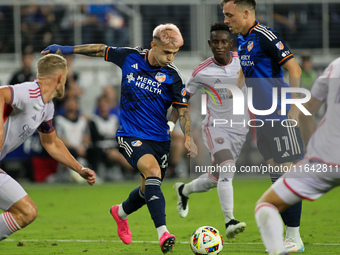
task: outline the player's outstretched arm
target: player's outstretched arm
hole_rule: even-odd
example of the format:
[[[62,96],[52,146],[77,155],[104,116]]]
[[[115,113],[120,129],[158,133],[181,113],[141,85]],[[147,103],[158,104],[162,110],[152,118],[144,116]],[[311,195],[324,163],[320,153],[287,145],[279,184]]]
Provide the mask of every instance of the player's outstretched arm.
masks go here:
[[[86,168],[79,164],[77,160],[73,157],[64,144],[57,136],[55,131],[49,133],[45,133],[39,132],[41,142],[43,146],[46,150],[54,159],[72,169],[75,171],[85,179],[89,185],[94,185],[96,180],[96,175],[94,171],[88,168]]]
[[[108,47],[104,44],[89,44],[85,45],[69,46],[63,46],[55,44],[53,44],[44,49],[41,53],[42,54],[55,53],[64,55],[71,54],[78,54],[95,57],[104,57],[105,53],[105,48]]]
[[[309,140],[313,133],[315,129],[314,120],[314,116],[315,114],[320,108],[323,103],[311,95],[311,99],[303,105],[312,115],[306,115],[302,112],[300,112],[299,116],[300,126],[300,130],[303,142],[306,147],[309,141]]]
[[[191,122],[189,113],[188,108],[177,108],[179,116],[179,123],[182,130],[185,136],[185,143],[184,145],[188,152],[187,156],[193,158],[197,156],[197,147],[192,137],[191,136],[191,130],[190,132],[191,126]]]

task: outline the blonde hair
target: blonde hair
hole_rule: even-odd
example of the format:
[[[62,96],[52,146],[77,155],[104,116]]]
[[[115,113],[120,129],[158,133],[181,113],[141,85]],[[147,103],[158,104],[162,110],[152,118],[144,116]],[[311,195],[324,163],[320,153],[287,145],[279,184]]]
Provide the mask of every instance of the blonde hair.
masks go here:
[[[40,58],[38,62],[37,72],[37,76],[40,77],[44,77],[52,75],[57,71],[64,70],[67,68],[67,61],[61,56],[57,54],[49,54]]]
[[[165,45],[170,45],[170,44],[175,47],[180,47],[182,46],[184,42],[180,31],[176,25],[169,23],[165,24],[162,24],[157,26],[153,31],[153,39],[159,40],[161,42]]]

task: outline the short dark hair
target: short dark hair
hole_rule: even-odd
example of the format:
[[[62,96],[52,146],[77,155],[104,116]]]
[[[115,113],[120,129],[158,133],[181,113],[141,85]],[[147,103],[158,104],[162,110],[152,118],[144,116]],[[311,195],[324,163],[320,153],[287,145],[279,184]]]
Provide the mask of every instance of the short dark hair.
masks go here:
[[[227,24],[221,22],[215,23],[212,25],[211,24],[210,33],[214,31],[225,31],[229,32],[229,28]]]
[[[230,1],[235,1],[233,2],[237,5],[243,5],[249,7],[247,8],[252,8],[254,11],[256,7],[256,1],[254,0],[221,0],[221,1],[220,5],[222,9],[223,9],[223,8],[226,3]]]

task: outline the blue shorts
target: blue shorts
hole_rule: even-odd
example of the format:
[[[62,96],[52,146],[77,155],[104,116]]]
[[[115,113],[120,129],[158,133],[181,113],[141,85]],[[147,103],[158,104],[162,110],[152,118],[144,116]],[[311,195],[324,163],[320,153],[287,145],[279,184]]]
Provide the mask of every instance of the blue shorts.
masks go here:
[[[137,165],[138,160],[145,154],[149,154],[153,155],[156,159],[161,169],[162,180],[163,179],[168,165],[168,161],[170,149],[170,141],[161,142],[149,140],[142,139],[135,137],[129,137],[121,136],[116,138],[119,145],[119,150],[123,155],[131,166],[138,170]]]
[[[294,161],[303,158],[304,153],[303,148],[303,144],[299,128],[295,127],[287,127],[283,126],[281,122],[276,122],[272,123],[266,123],[261,127],[256,127],[257,141],[257,146],[259,150],[265,161],[273,158],[274,162],[279,163],[293,162]]]

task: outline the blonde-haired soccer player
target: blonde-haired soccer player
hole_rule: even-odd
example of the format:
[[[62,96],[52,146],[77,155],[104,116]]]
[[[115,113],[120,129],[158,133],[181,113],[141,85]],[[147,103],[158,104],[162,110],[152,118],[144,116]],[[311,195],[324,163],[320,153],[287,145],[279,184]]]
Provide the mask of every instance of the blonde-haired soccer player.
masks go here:
[[[52,121],[54,113],[54,106],[52,100],[55,97],[60,97],[64,95],[67,72],[66,60],[61,56],[54,54],[50,54],[39,59],[38,63],[37,78],[35,81],[18,84],[14,86],[10,85],[0,87],[0,161],[10,152],[14,150],[28,138],[37,130],[39,131],[40,139],[43,146],[52,157],[61,163],[71,168],[84,178],[92,186],[95,182],[95,173],[90,169],[84,167],[77,162],[69,152],[65,146],[57,137]],[[3,170],[0,168],[0,209],[4,211],[0,216],[0,240],[3,240],[13,233],[25,227],[36,219],[37,215],[37,208],[35,204],[18,182],[17,182]]]
[[[161,249],[164,254],[171,251],[175,243],[175,236],[170,234],[166,226],[165,213],[165,200],[160,187],[167,167],[170,147],[170,128],[167,123],[166,113],[171,104],[178,110],[180,124],[185,136],[185,148],[189,151],[188,156],[195,157],[197,148],[192,141],[190,146],[190,119],[185,96],[185,87],[179,72],[172,62],[183,43],[183,38],[178,28],[172,24],[161,24],[154,29],[150,50],[144,50],[139,47],[134,48],[124,47],[111,47],[101,44],[95,44],[75,46],[68,46],[52,45],[46,48],[42,53],[57,52],[58,48],[64,55],[73,53],[100,57],[119,66],[122,70],[120,120],[120,124],[116,135],[120,151],[131,165],[141,172],[141,184],[131,192],[128,198],[121,204],[112,206],[110,212],[118,225],[118,234],[122,241],[127,244],[131,243],[132,238],[127,219],[128,215],[136,211],[146,204],[157,231]]]

